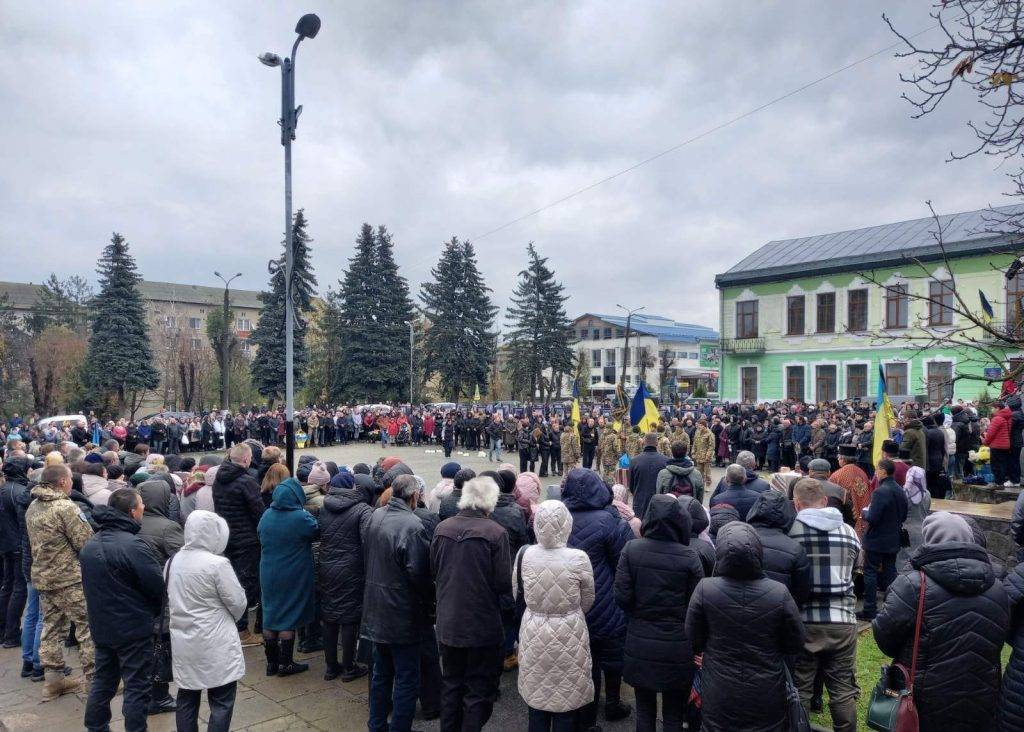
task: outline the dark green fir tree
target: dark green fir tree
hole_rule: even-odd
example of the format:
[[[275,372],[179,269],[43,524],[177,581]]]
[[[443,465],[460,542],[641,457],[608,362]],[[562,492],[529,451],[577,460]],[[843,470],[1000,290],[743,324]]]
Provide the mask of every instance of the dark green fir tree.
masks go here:
[[[424,358],[427,375],[438,374],[442,393],[455,403],[464,398],[472,398],[478,385],[482,394],[486,391],[490,367],[494,360],[496,335],[492,330],[497,309],[491,301],[488,288],[479,270],[474,249],[469,241],[462,242],[453,237],[444,247],[438,264],[432,271],[433,281],[422,284],[420,298],[430,325],[425,334]]]
[[[116,400],[117,414],[134,416],[146,392],[159,386],[159,376],[153,364],[145,309],[139,287],[141,279],[124,237],[115,232],[101,255],[97,270],[100,288],[98,295],[92,301],[91,328],[83,380],[95,403],[112,395]]]
[[[281,256],[270,263],[271,277],[269,291],[260,292],[261,308],[260,315],[250,339],[258,350],[250,366],[254,387],[271,402],[283,398],[285,391],[285,251]],[[293,221],[293,247],[292,296],[294,321],[293,346],[294,389],[301,389],[308,360],[305,338],[317,280],[313,272],[311,260],[311,240],[307,231],[308,222],[302,209],[298,209]],[[286,240],[281,244],[286,251]]]

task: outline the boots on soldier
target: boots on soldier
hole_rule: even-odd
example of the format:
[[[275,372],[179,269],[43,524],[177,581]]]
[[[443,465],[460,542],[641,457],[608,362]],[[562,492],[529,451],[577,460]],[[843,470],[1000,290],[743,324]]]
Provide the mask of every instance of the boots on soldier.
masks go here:
[[[43,700],[44,702],[53,700],[58,698],[63,694],[77,691],[81,685],[79,680],[65,676],[62,670],[51,669],[47,668],[44,673]]]

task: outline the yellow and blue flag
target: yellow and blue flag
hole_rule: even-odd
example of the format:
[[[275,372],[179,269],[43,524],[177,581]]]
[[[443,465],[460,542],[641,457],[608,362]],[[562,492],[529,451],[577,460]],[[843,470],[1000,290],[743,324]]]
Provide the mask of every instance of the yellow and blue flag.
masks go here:
[[[872,458],[875,466],[882,457],[882,448],[883,442],[890,439],[892,426],[896,423],[895,413],[888,397],[883,367],[879,364],[879,383],[873,434],[873,449]]]
[[[579,435],[581,418],[580,414],[579,397],[579,387],[578,380],[574,380],[573,384],[572,397],[573,397],[570,417],[578,436]]]
[[[985,324],[988,325],[992,323],[994,316],[994,309],[982,290],[978,289],[979,297],[983,313],[982,319]]]
[[[638,426],[642,434],[653,430],[660,421],[660,414],[643,381],[640,382],[632,401],[630,412],[630,421],[633,426]]]

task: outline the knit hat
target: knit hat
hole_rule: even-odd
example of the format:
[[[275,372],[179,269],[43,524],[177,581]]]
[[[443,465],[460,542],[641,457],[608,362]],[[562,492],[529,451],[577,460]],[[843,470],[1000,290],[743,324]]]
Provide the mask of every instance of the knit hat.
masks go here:
[[[354,475],[364,474],[362,475],[370,475],[371,471],[369,466],[364,463],[356,463],[351,470]]]
[[[897,455],[900,449],[898,443],[892,440],[884,440],[882,446],[882,452],[886,454],[893,455]]]
[[[442,478],[453,479],[455,475],[461,467],[457,462],[449,462],[441,467],[440,474]]]
[[[142,471],[137,471],[130,477],[130,482],[133,487],[139,486],[143,482],[150,479],[150,474]]]
[[[311,468],[308,475],[308,482],[321,487],[325,486],[329,483],[331,476],[327,468],[323,463],[318,461]]]
[[[709,532],[712,537],[716,537],[720,528],[729,523],[735,521],[742,521],[736,508],[727,504],[719,504],[712,507],[710,511],[710,519]]]
[[[950,542],[974,543],[973,533],[967,523],[961,516],[945,511],[938,511],[931,514],[924,519],[922,526],[922,531],[925,544],[940,544]]]
[[[383,459],[381,463],[381,470],[386,473],[388,471],[396,465],[402,462],[400,457],[391,456]]]
[[[92,464],[99,464],[103,463],[103,458],[99,453],[93,452],[89,452],[84,458],[84,462]]]
[[[335,488],[344,489],[350,489],[354,487],[355,482],[353,474],[346,471],[340,471],[330,479],[330,485]]]

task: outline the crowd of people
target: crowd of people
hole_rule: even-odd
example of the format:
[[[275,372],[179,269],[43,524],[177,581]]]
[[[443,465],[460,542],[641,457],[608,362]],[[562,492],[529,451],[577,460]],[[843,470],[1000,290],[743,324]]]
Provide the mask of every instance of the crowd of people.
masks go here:
[[[174,711],[179,730],[196,730],[201,695],[208,696],[210,730],[229,729],[246,646],[263,646],[266,676],[289,676],[310,670],[295,653],[323,652],[326,680],[347,683],[369,674],[369,729],[406,732],[420,718],[441,718],[441,729],[482,730],[492,715],[502,673],[518,673],[518,691],[529,708],[523,729],[600,731],[600,723],[634,717],[637,730],[655,730],[659,714],[666,730],[783,730],[793,723],[787,697],[795,693],[809,711],[827,702],[836,731],[857,730],[856,623],[869,620],[880,650],[909,668],[918,643],[914,694],[923,730],[1024,729],[1024,563],[1008,571],[988,554],[984,532],[967,517],[930,509],[933,497],[945,497],[950,476],[973,472],[972,454],[984,443],[1006,471],[1024,421],[1012,396],[987,417],[973,404],[905,406],[879,460],[871,455],[872,409],[865,403],[726,405],[666,409],[654,429],[641,434],[622,414],[587,407],[578,426],[565,413],[529,408],[517,415],[483,409],[442,413],[440,441],[421,424],[419,436],[444,446],[449,424],[467,449],[486,451],[495,469],[478,473],[446,457],[436,484],[384,450],[379,458],[348,467],[302,453],[293,473],[257,416],[224,442],[226,453],[184,454],[92,424],[57,425],[57,434],[18,418],[6,422],[0,508],[0,641],[21,650],[22,678],[41,682],[44,701],[88,686],[84,727],[108,729],[112,700],[122,682],[125,729],[145,730],[147,715]],[[389,435],[392,423],[434,414],[400,408],[375,413],[376,427]],[[78,644],[82,675],[65,665],[64,647]],[[1024,546],[1024,500],[1012,529]],[[1005,642],[1014,648],[1004,675],[999,656]],[[634,688],[635,709],[623,699],[623,682]],[[716,486],[710,476],[716,462],[727,469]],[[918,640],[915,625],[919,605],[924,617]],[[509,448],[520,464],[501,462]]]

